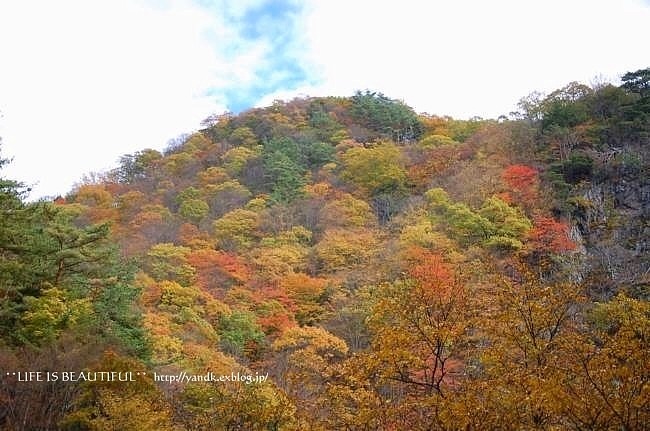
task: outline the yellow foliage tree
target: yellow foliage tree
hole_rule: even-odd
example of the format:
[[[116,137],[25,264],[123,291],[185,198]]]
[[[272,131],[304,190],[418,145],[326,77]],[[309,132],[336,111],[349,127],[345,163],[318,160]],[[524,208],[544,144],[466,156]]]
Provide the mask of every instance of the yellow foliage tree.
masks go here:
[[[365,230],[353,231],[338,229],[330,229],[325,232],[320,242],[314,248],[315,254],[321,267],[328,272],[349,268],[365,263],[378,252],[378,241],[372,232]]]

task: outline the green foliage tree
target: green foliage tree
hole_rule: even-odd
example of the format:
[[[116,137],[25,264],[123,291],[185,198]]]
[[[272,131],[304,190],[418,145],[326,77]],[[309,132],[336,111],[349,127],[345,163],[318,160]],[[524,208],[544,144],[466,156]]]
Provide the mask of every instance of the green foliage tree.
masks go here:
[[[208,215],[210,208],[208,204],[204,200],[200,199],[187,199],[182,202],[179,208],[179,214],[185,218],[195,223],[197,223],[203,219]]]
[[[650,67],[625,74],[622,78],[623,83],[622,87],[635,96],[636,100],[623,107],[623,125],[629,130],[631,137],[636,141],[641,140],[645,142],[650,138]]]
[[[163,158],[159,151],[151,149],[147,149],[131,154],[126,154],[119,159],[120,166],[115,170],[111,172],[118,182],[123,183],[132,183],[146,177],[148,170],[154,166],[156,162]]]
[[[109,240],[109,228],[107,224],[80,226],[79,217],[83,210],[79,205],[57,206],[43,202],[27,204],[22,202],[20,184],[11,181],[0,180],[0,209],[3,215],[0,231],[0,290],[4,299],[0,308],[2,333],[6,342],[44,345],[54,342],[63,331],[74,328],[81,338],[85,336],[99,338],[108,343],[116,344],[133,354],[146,357],[148,347],[136,302],[139,292],[133,285],[134,269],[119,258],[116,249]]]
[[[318,168],[330,162],[334,161],[335,147],[327,143],[316,141],[306,141],[303,146],[302,151],[306,166],[310,169]]]
[[[487,199],[479,210],[478,214],[488,219],[495,225],[496,229],[495,234],[489,238],[486,244],[489,247],[511,249],[521,249],[523,245],[521,241],[532,228],[532,223],[523,213],[519,208],[510,205],[497,197],[494,196]]]
[[[254,346],[263,343],[264,335],[259,326],[255,321],[255,317],[252,313],[243,311],[234,311],[229,315],[223,316],[219,324],[219,331],[221,338],[221,346],[226,352],[240,356],[247,352],[246,350],[254,349]]]
[[[572,154],[567,161],[551,164],[551,172],[561,175],[566,183],[575,184],[583,180],[587,180],[591,178],[593,170],[593,161],[589,156],[580,154]]]
[[[0,288],[5,299],[2,305],[2,323],[6,330],[2,332],[9,337],[18,335],[15,331],[20,316],[31,308],[33,312],[46,313],[46,305],[54,306],[60,304],[65,307],[64,298],[77,298],[90,279],[108,277],[105,270],[112,252],[108,245],[108,225],[104,224],[80,228],[72,224],[79,213],[63,208],[55,207],[48,203],[24,204],[5,195],[3,210],[8,214],[1,235],[2,254],[0,259],[1,275]],[[45,292],[49,292],[49,299],[38,300]],[[17,217],[13,216],[14,211],[18,211]],[[38,330],[30,330],[34,335]]]
[[[423,127],[419,120],[418,116],[414,113],[412,109],[400,101],[388,98],[381,93],[366,91],[365,92],[357,91],[352,98],[351,112],[355,119],[368,128],[378,133],[378,137],[392,139],[398,142],[417,140],[422,133]]]
[[[621,81],[623,82],[622,87],[634,93],[638,93],[641,97],[645,97],[650,95],[650,68],[644,68],[646,69],[641,69],[634,72],[628,72],[622,76]]]
[[[274,139],[270,141],[264,146],[263,157],[267,184],[272,191],[271,198],[277,202],[290,202],[303,195],[302,189],[305,184],[304,174],[306,169],[300,164],[300,153],[298,145],[294,140],[287,138],[282,139]]]
[[[150,339],[143,325],[142,311],[138,305],[141,289],[136,285],[134,280],[135,266],[131,263],[124,263],[116,262],[111,269],[111,277],[100,283],[91,286],[91,294],[93,298],[93,308],[96,325],[109,343],[116,341],[122,346],[125,352],[144,360],[149,360],[151,350]]]
[[[463,244],[467,245],[479,243],[490,248],[510,250],[517,250],[523,247],[522,240],[533,226],[530,221],[521,210],[508,204],[498,197],[489,197],[478,211],[474,211],[467,205],[463,203],[452,203],[445,191],[439,188],[435,188],[428,191],[425,195],[431,209],[433,223],[444,228],[457,240]]]
[[[326,99],[317,99],[312,101],[308,109],[309,121],[309,125],[316,130],[317,137],[322,140],[333,142],[337,142],[336,137],[337,133],[345,130],[343,125],[338,122],[335,115],[331,110],[332,108]]]

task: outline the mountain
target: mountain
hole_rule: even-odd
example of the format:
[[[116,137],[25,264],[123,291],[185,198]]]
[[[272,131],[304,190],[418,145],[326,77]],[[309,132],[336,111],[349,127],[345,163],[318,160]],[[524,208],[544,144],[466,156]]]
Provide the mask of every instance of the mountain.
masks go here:
[[[649,242],[650,182],[650,68],[624,74],[621,86],[570,84],[545,96],[535,92],[519,101],[520,111],[496,120],[465,120],[415,113],[408,105],[377,92],[358,92],[351,97],[308,97],[206,119],[203,129],[160,151],[148,149],[123,156],[117,168],[81,185],[53,202],[25,203],[21,184],[5,179],[0,182],[0,247],[1,337],[0,423],[5,430],[124,430],[398,430],[505,429],[642,430],[650,421],[650,302]]]

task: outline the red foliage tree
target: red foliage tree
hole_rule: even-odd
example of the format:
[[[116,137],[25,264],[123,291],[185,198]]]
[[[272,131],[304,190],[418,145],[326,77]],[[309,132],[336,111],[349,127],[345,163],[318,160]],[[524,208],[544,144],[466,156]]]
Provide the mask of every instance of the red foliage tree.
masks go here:
[[[453,272],[449,266],[443,260],[442,256],[420,247],[412,247],[407,252],[406,258],[410,265],[408,271],[410,276],[417,280],[423,292],[428,292],[434,297],[438,297],[443,298],[450,294],[455,286]]]
[[[557,254],[575,250],[576,245],[569,237],[569,228],[567,224],[562,222],[557,221],[549,217],[538,217],[534,222],[534,226],[529,235],[530,243],[534,249],[545,252],[549,252]]]
[[[537,170],[529,166],[516,164],[508,167],[502,172],[501,177],[512,193],[515,200],[520,202],[527,206],[533,206],[538,197],[539,181]]]
[[[200,286],[209,290],[216,289],[221,289],[239,283],[244,283],[250,279],[250,270],[243,260],[236,255],[212,249],[200,249],[192,251],[187,257],[187,262],[197,270],[197,280]]]

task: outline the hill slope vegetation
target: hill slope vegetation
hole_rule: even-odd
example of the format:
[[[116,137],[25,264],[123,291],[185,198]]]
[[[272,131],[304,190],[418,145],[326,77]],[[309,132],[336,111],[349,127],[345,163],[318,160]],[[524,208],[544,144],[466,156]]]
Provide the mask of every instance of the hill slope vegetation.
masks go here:
[[[405,104],[379,93],[359,92],[351,97],[303,98],[207,119],[202,130],[178,140],[162,153],[148,148],[122,157],[117,168],[51,202],[25,203],[23,186],[5,178],[0,183],[0,329],[1,370],[131,371],[139,374],[135,382],[19,382],[9,377],[0,379],[0,426],[17,430],[390,430],[515,429],[642,430],[650,421],[649,211],[650,69],[627,73],[621,86],[570,84],[546,96],[534,93],[520,101],[520,111],[498,121],[418,115]],[[207,375],[268,376],[264,382],[172,382],[156,380],[154,375]]]

